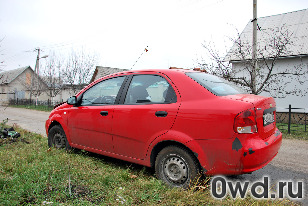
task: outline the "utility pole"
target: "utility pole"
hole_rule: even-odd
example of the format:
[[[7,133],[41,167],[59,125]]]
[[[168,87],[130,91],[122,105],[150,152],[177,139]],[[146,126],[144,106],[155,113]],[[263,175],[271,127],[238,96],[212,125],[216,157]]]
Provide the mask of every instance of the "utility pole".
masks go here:
[[[40,48],[36,48],[35,51],[36,49],[38,53],[37,56],[35,68],[35,72],[37,77],[37,81],[36,96],[36,107],[38,104],[38,100],[39,88],[40,90],[39,85],[39,61],[41,58],[45,58],[49,56],[47,55],[46,55],[42,57],[40,57],[40,50],[41,52]]]
[[[38,105],[38,101],[39,85],[39,66],[40,52],[40,48],[36,48],[35,51],[36,49],[38,53],[37,56],[35,68],[35,72],[37,76],[37,83],[36,87],[37,85],[36,92],[36,106]]]
[[[253,94],[255,94],[257,89],[256,88],[256,79],[257,61],[257,0],[253,0],[253,18],[252,23],[253,21],[253,27],[252,50],[252,62],[253,66],[252,71],[252,75],[251,79],[252,83],[252,90]]]

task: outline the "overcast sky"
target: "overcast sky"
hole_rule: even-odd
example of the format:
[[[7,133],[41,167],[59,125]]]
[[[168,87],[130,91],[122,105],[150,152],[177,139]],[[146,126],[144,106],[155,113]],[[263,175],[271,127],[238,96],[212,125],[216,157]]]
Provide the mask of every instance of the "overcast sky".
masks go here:
[[[165,69],[173,66],[187,68],[197,67],[197,62],[204,54],[204,50],[201,45],[204,41],[214,41],[221,50],[225,49],[225,45],[230,46],[225,40],[235,34],[237,28],[241,32],[252,17],[252,10],[253,0],[142,0],[138,1],[132,0],[86,0],[82,1],[74,0],[0,0],[0,40],[4,39],[0,42],[0,69],[9,70],[30,65],[34,69],[37,52],[33,50],[39,46],[43,51],[41,55],[46,55],[53,51],[64,54],[73,49],[77,50],[82,48],[99,56],[98,65],[127,69],[132,67],[147,45],[149,51],[143,54],[133,69],[148,69],[152,68]],[[262,17],[304,9],[308,8],[308,0],[258,0],[258,16]]]

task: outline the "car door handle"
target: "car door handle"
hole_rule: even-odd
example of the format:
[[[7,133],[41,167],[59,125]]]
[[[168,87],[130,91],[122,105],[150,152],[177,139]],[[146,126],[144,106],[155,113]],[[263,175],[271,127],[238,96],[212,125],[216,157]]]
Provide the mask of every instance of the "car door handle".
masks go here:
[[[103,116],[107,116],[108,115],[108,111],[102,111],[99,113]]]
[[[168,114],[168,112],[164,111],[159,111],[155,112],[155,115],[158,117],[166,117]]]

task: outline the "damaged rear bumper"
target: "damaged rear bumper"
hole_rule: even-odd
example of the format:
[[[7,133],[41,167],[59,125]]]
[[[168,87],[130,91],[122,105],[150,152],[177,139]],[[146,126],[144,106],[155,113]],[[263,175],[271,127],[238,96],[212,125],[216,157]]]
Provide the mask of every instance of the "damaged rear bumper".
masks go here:
[[[196,140],[202,148],[204,152],[204,157],[198,157],[202,167],[203,167],[207,175],[217,175],[215,174],[231,175],[247,173],[260,169],[266,165],[276,156],[281,145],[282,139],[282,135],[280,131],[276,129],[274,134],[265,139],[261,139],[257,134],[241,135],[237,134],[231,139],[207,140]]]

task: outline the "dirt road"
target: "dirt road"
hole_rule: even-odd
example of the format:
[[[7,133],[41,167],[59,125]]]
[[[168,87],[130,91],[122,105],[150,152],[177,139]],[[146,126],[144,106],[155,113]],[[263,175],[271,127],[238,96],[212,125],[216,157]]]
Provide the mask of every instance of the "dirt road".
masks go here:
[[[308,204],[308,196],[307,198],[308,190],[308,141],[294,140],[287,139],[283,139],[282,145],[278,154],[269,164],[262,169],[256,171],[251,174],[240,175],[235,179],[244,180],[255,181],[262,178],[264,176],[270,176],[272,182],[276,182],[282,180],[290,179],[294,181],[303,181],[306,189],[306,196],[305,200],[301,201],[304,204]],[[45,122],[49,116],[48,112],[37,111],[25,109],[15,108],[6,107],[0,106],[0,121],[8,118],[9,122],[7,122],[11,125],[15,123],[27,130],[41,134],[46,136],[45,128]]]

